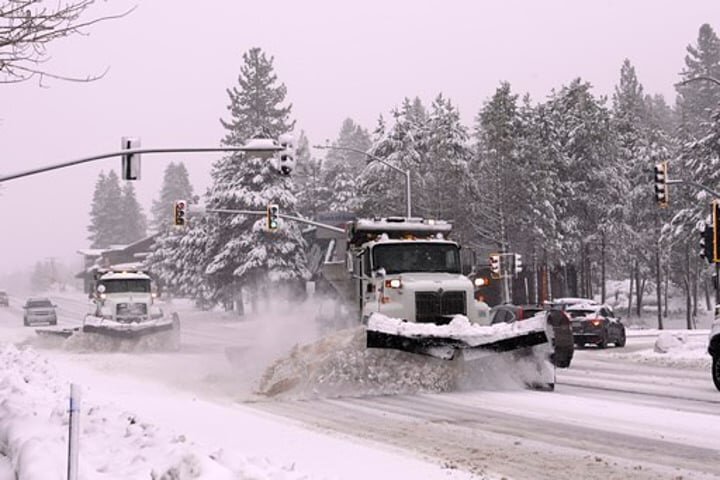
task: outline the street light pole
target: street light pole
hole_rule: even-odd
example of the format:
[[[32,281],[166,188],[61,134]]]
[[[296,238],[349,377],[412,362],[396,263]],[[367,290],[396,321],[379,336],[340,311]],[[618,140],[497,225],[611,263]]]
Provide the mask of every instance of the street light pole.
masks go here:
[[[344,147],[325,145],[314,145],[313,148],[328,150],[335,150],[348,151],[364,155],[374,161],[378,162],[404,175],[406,179],[406,214],[407,218],[411,218],[412,214],[411,185],[410,170],[403,170],[374,155],[362,150],[350,147]]]

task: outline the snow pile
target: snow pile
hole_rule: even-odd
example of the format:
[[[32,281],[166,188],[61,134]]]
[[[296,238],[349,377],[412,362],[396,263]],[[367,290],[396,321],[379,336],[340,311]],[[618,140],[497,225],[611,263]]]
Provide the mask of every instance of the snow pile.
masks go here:
[[[183,435],[165,432],[131,413],[112,405],[98,405],[84,399],[81,403],[80,434],[79,479],[86,480],[113,478],[133,479],[180,480],[188,479],[227,480],[242,478],[285,480],[308,479],[291,468],[274,465],[266,459],[251,459],[226,451],[206,452]],[[0,473],[0,479],[51,480],[65,478],[67,466],[68,401],[69,385],[59,379],[52,365],[30,349],[19,350],[13,346],[5,346],[0,351]]]
[[[613,352],[613,357],[649,364],[655,364],[670,367],[710,369],[711,358],[708,354],[707,349],[708,344],[706,335],[690,335],[686,332],[680,331],[659,331],[652,348],[644,349],[628,353]]]
[[[437,392],[450,390],[455,385],[456,363],[399,351],[367,349],[365,327],[361,326],[331,334],[312,344],[293,348],[288,356],[277,361],[266,370],[259,383],[259,393],[270,396],[291,393],[293,397],[375,394],[396,394],[420,392]]]
[[[664,354],[668,353],[672,350],[682,349],[687,343],[687,335],[683,332],[662,332],[657,338],[654,344],[653,352]]]
[[[522,388],[545,377],[551,366],[546,360],[547,354],[541,347],[534,347],[531,353],[518,354],[511,352],[500,354],[485,352],[472,361],[465,361],[460,357],[451,361],[389,349],[370,349],[366,347],[366,328],[361,326],[333,333],[314,343],[303,346],[295,346],[288,356],[278,360],[266,370],[259,383],[258,393],[267,396],[290,398],[406,394],[426,392],[441,392],[480,388]],[[503,324],[495,328],[472,325],[458,317],[452,324],[443,326],[411,324],[405,328],[400,320],[379,316],[379,321],[373,324],[374,328],[401,329],[406,335],[435,331],[437,336],[451,337],[479,343],[479,339],[490,341],[506,338],[526,329],[533,329],[532,323],[526,328]]]

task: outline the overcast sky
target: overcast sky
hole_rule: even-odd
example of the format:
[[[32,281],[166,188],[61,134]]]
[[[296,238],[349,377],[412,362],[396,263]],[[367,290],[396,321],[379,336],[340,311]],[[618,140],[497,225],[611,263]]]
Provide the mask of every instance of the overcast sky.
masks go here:
[[[99,3],[97,13],[118,13],[137,4],[137,9],[125,18],[96,25],[86,35],[54,45],[49,69],[56,73],[85,77],[110,68],[104,79],[91,83],[68,83],[52,80],[0,86],[0,172],[9,173],[119,149],[121,136],[139,136],[144,147],[217,146],[224,133],[218,119],[227,117],[227,89],[237,84],[242,53],[257,45],[274,58],[277,77],[286,84],[297,124],[315,144],[336,138],[343,119],[349,117],[372,130],[380,113],[385,116],[406,97],[418,96],[427,104],[440,92],[454,101],[467,127],[503,79],[510,82],[515,93],[529,93],[536,102],[578,76],[594,85],[596,94],[611,95],[624,57],[631,60],[647,93],[661,93],[672,104],[687,45],[696,43],[700,24],[709,23],[720,32],[720,2],[716,0],[615,0],[437,1],[415,0],[346,2],[333,0],[243,2],[227,0],[204,2],[180,0],[116,1]],[[78,249],[87,247],[90,201],[99,171],[118,168],[120,160],[111,159],[8,182],[0,186],[0,275],[52,256],[79,267]],[[144,156],[141,181],[135,184],[146,212],[160,189],[163,169],[170,161],[185,160],[197,192],[203,193],[209,184],[209,171],[214,155]]]

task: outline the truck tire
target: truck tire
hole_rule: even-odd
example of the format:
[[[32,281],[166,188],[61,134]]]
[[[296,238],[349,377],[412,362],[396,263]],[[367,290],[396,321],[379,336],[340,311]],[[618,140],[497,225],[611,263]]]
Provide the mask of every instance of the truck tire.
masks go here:
[[[719,352],[712,356],[712,376],[713,382],[716,388],[716,389],[720,391],[720,352]]]

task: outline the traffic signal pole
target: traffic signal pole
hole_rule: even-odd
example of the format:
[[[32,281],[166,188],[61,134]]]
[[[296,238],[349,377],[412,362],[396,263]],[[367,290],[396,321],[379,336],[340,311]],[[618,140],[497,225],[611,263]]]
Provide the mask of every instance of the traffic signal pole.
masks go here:
[[[266,216],[268,211],[241,210],[237,209],[219,209],[199,207],[195,207],[191,206],[190,212],[202,214],[207,213],[232,214],[256,216]],[[345,233],[344,229],[330,225],[296,216],[279,213],[275,214],[281,218],[313,226],[338,233]]]
[[[138,154],[177,153],[200,153],[223,152],[243,152],[254,151],[254,149],[247,146],[240,146],[232,147],[228,146],[226,147],[192,148],[144,148],[128,149],[91,156],[47,166],[37,168],[8,175],[0,176],[0,183],[7,181],[34,175],[45,172],[114,157],[121,157]],[[282,147],[277,147],[271,150],[277,151],[281,151]],[[262,149],[269,151],[272,149]]]

